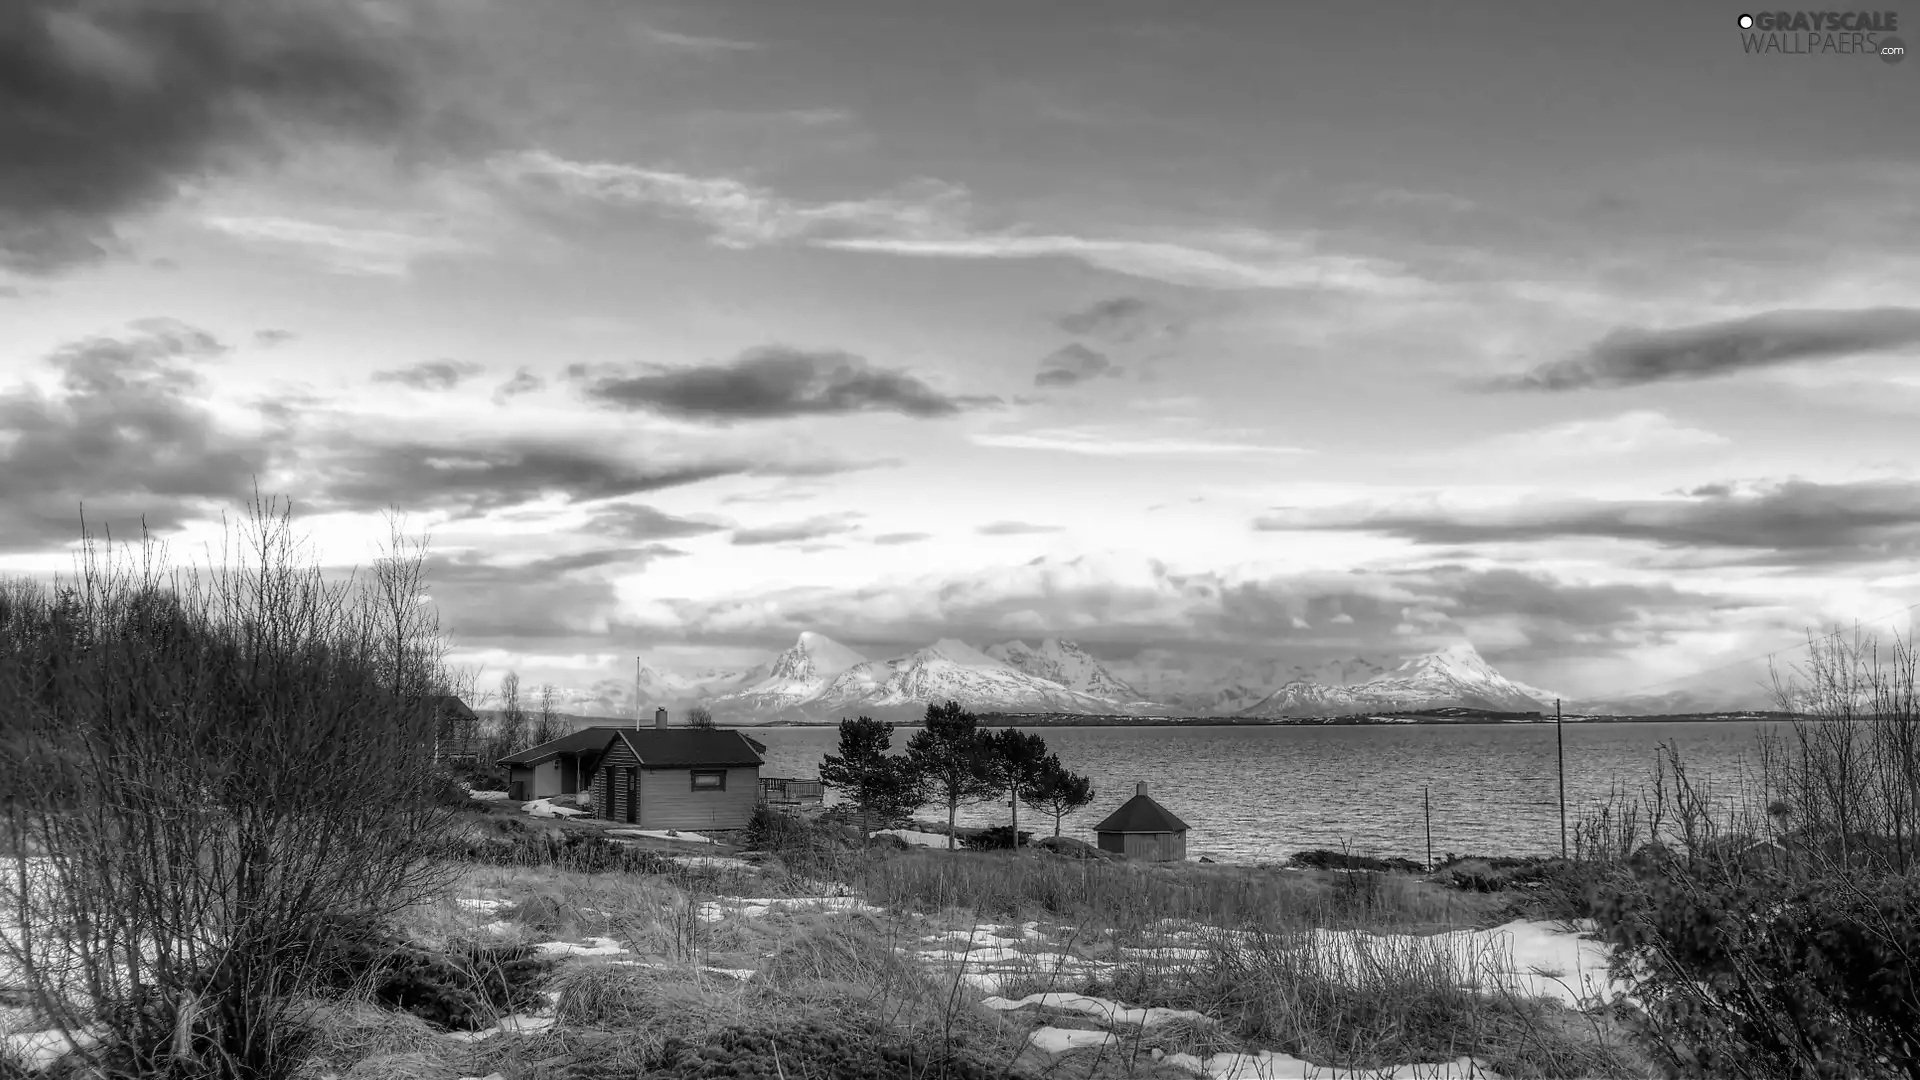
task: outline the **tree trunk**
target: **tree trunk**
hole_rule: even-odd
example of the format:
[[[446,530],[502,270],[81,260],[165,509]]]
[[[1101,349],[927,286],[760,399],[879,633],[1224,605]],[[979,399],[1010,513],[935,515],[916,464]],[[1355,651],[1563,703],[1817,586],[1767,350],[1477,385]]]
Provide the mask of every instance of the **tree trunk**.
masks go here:
[[[1018,796],[1017,787],[1010,790],[1010,803],[1012,814],[1012,840],[1014,849],[1018,851],[1020,846],[1018,822]]]
[[[957,800],[949,799],[949,806],[947,846],[948,851],[955,850],[955,842],[954,831],[957,814]]]
[[[1055,829],[1053,835],[1057,839],[1061,833],[1061,823],[1063,815],[1055,814]]]

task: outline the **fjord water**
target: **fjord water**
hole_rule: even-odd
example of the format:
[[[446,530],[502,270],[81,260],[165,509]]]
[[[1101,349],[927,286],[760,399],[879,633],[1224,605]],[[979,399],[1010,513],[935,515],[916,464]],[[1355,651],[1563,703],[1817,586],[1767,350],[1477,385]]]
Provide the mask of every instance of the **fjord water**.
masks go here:
[[[1431,788],[1433,845],[1436,858],[1459,854],[1558,854],[1560,842],[1555,733],[1551,723],[1446,725],[1069,727],[1035,728],[1068,767],[1091,777],[1097,793],[1093,805],[1066,820],[1062,833],[1092,841],[1092,827],[1147,781],[1155,798],[1189,824],[1188,854],[1238,862],[1277,861],[1298,850],[1320,848],[1424,859],[1422,787]],[[1678,745],[1691,780],[1712,782],[1716,795],[1731,795],[1744,776],[1750,784],[1758,734],[1768,722],[1633,722],[1564,725],[1568,819],[1606,801],[1616,783],[1636,791],[1648,785],[1662,743]],[[823,754],[834,752],[837,727],[750,729],[769,749],[764,776],[815,777]],[[961,807],[962,825],[1000,824],[1009,820],[1004,803]],[[1045,836],[1053,825],[1021,808],[1022,824]],[[897,751],[915,728],[899,728],[893,739]],[[920,817],[945,816],[929,806]]]

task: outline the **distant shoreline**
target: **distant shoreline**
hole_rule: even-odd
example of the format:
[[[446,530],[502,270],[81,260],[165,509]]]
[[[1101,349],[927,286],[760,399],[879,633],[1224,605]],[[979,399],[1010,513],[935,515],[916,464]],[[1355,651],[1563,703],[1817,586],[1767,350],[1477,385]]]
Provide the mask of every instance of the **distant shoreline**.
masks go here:
[[[1242,727],[1410,726],[1517,725],[1555,724],[1555,717],[1546,713],[1501,713],[1436,710],[1410,713],[1385,713],[1313,718],[1285,718],[1093,716],[1073,714],[1024,714],[978,713],[981,725],[996,727]],[[1561,719],[1568,723],[1595,724],[1663,722],[1785,722],[1794,719],[1794,714],[1769,711],[1731,711],[1723,712],[1619,716],[1566,713]],[[773,720],[756,724],[723,724],[740,729],[791,728],[832,728],[840,721]],[[895,727],[918,727],[915,722],[895,722]]]

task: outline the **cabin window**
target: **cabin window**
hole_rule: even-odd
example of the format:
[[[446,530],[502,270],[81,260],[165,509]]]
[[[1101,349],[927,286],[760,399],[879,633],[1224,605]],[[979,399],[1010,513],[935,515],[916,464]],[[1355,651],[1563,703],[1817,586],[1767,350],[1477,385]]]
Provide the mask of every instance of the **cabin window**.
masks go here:
[[[707,790],[717,790],[724,791],[726,786],[726,772],[722,770],[693,770],[691,774],[691,788],[696,791]]]

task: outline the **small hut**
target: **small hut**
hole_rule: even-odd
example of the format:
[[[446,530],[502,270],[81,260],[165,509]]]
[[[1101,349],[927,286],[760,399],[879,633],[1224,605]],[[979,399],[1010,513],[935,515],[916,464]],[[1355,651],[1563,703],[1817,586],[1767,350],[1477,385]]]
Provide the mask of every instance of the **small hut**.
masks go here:
[[[1140,782],[1135,795],[1095,827],[1099,849],[1149,861],[1183,861],[1186,857],[1186,837],[1188,825],[1150,797],[1147,783]]]

